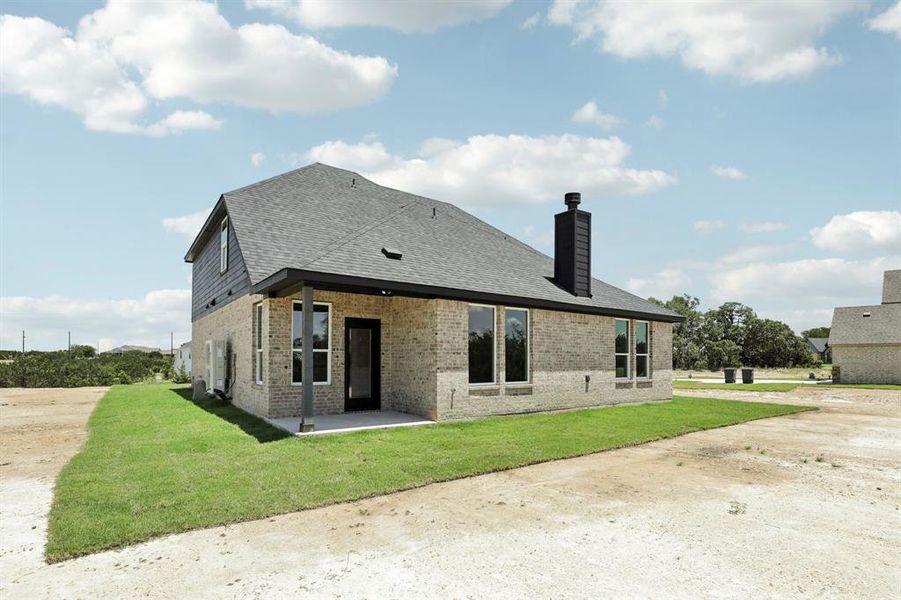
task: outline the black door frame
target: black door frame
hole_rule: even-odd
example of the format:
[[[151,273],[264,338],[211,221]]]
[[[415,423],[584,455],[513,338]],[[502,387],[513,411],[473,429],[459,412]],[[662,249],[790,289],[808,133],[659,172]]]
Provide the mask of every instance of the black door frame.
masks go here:
[[[344,408],[345,412],[365,410],[381,410],[381,404],[381,322],[377,319],[351,318],[347,317],[344,324],[344,361],[345,365],[344,384]],[[350,377],[350,332],[351,328],[368,329],[372,332],[371,357],[372,380],[371,385],[371,394],[369,399],[350,399],[349,395]]]

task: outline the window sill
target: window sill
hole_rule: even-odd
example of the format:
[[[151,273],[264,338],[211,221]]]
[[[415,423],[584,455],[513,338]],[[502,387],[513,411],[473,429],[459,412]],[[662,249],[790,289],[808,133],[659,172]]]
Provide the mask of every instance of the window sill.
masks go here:
[[[331,384],[330,380],[325,382],[314,382],[314,387],[317,386],[326,386],[331,385]],[[293,387],[302,387],[303,383],[301,382],[292,382],[291,385]]]
[[[501,389],[499,385],[493,384],[491,385],[471,385],[468,390],[469,396],[475,397],[484,396],[499,396]]]

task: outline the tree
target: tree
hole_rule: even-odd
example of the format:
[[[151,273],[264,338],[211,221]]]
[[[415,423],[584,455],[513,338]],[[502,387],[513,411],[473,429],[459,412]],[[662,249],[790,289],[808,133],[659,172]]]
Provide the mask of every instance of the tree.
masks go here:
[[[805,338],[829,338],[831,327],[816,327],[801,332],[801,336]]]
[[[708,344],[707,348],[706,357],[707,367],[711,370],[718,370],[724,367],[736,367],[740,365],[741,361],[741,353],[742,349],[733,341],[724,339]]]
[[[776,367],[809,366],[814,362],[813,357],[806,344],[800,337],[796,336],[789,326],[779,321],[755,318],[749,320],[745,326],[745,343],[742,349],[742,362],[748,366],[765,367]]]
[[[746,325],[749,320],[756,318],[756,313],[749,307],[737,302],[726,302],[716,309],[708,311],[704,316],[705,321],[711,321],[721,328],[721,339],[726,339],[733,342],[740,347],[744,346],[744,338]]]
[[[93,346],[87,345],[75,344],[70,347],[69,352],[72,358],[93,358],[95,355],[95,350]]]
[[[686,318],[683,322],[674,324],[673,329],[673,367],[680,369],[703,369],[707,365],[702,352],[703,342],[701,336],[702,321],[703,316],[699,310],[700,300],[687,294],[680,296],[674,296],[671,300],[664,302],[654,298],[649,298],[649,301],[674,311]]]

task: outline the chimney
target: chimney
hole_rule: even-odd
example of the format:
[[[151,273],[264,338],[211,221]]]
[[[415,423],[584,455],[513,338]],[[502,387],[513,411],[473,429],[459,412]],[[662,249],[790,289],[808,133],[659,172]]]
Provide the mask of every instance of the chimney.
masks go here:
[[[882,304],[890,304],[901,303],[901,269],[884,271],[883,291]]]
[[[581,194],[577,192],[565,193],[564,200],[568,210],[555,215],[555,238],[554,277],[557,284],[576,296],[591,297],[591,214],[577,208],[581,201]]]

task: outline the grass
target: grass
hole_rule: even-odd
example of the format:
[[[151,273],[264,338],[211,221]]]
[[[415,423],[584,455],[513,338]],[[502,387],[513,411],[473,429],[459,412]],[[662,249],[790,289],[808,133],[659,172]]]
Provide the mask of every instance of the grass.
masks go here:
[[[761,383],[747,384],[737,383],[733,384],[719,383],[710,383],[694,381],[675,380],[673,384],[673,389],[696,389],[719,390],[751,391],[762,392],[787,392],[792,391],[802,385],[808,385],[819,388],[847,388],[889,390],[901,390],[901,385],[889,384],[812,384],[790,383]]]
[[[397,491],[438,482],[611,449],[762,418],[808,411],[809,407],[677,397],[672,402],[488,419],[300,438],[291,436],[219,400],[190,401],[187,387],[145,386],[114,386],[100,402],[88,422],[89,434],[84,447],[60,473],[50,514],[46,556],[50,562],[137,542],[164,534],[236,522]]]
[[[761,383],[747,384],[737,383],[733,384],[719,383],[709,383],[689,381],[674,381],[673,384],[674,389],[701,389],[724,390],[767,392],[787,392],[793,390],[803,384],[789,383]]]
[[[809,372],[814,372],[817,379],[829,379],[831,376],[831,365],[823,365],[820,367],[799,367],[771,368],[755,367],[755,377],[759,379],[774,379],[801,380],[808,380]],[[683,370],[677,369],[674,372],[674,377],[679,378],[686,378],[690,376],[693,378],[723,378],[723,370],[711,371]],[[740,370],[736,373],[740,376]]]

